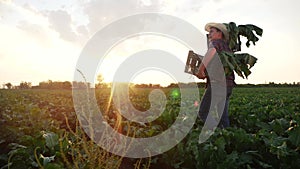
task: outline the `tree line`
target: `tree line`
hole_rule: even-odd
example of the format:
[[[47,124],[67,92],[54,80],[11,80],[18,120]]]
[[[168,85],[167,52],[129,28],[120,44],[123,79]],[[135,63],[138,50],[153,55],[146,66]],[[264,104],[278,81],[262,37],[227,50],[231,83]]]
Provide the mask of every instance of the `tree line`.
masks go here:
[[[86,87],[90,88],[92,84],[83,82],[77,82],[73,81],[73,82],[66,81],[60,82],[62,81],[55,81],[49,80],[47,81],[39,82],[39,84],[34,86],[33,86],[31,82],[22,82],[18,85],[12,85],[10,82],[8,83],[3,84],[2,87],[4,89],[71,89],[75,87],[76,88],[86,88]],[[98,88],[98,85],[97,86]]]
[[[15,86],[10,83],[6,83],[2,85],[2,89],[62,89],[83,88],[97,88],[95,89],[104,88],[110,88],[112,84],[113,83],[104,83],[103,81],[99,81],[99,78],[97,83],[94,85],[96,86],[92,86],[91,83],[80,82],[72,81],[74,82],[66,81],[54,81],[50,80],[41,82],[39,82],[39,85],[33,86],[31,82],[26,82],[22,81],[20,84]],[[193,87],[195,83],[172,83],[165,87],[163,87],[158,84],[153,84],[149,83],[151,84],[128,84],[132,87],[139,88],[178,88],[179,86],[185,88]],[[300,82],[296,83],[297,82],[289,83],[279,83],[269,82],[271,83],[263,84],[238,84],[237,87],[300,87]],[[207,85],[204,82],[200,82],[196,84],[199,88],[203,88]]]

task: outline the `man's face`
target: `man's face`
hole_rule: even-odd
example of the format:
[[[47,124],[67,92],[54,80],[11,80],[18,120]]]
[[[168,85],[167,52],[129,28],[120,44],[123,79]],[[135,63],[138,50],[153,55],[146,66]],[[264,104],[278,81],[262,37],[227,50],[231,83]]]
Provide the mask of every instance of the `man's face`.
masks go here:
[[[208,38],[209,36],[209,40],[223,39],[222,38],[222,32],[219,30],[213,27],[211,27],[209,33]]]

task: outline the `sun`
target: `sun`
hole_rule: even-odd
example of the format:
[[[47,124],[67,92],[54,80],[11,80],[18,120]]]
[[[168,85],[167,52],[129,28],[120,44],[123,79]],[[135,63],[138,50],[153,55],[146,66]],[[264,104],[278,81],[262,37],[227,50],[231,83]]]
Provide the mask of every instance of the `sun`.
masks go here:
[[[111,49],[104,58],[99,64],[97,74],[102,74],[105,82],[109,83],[114,81],[114,77],[120,65],[129,58],[133,55],[139,52],[146,50],[152,50],[150,49],[165,51],[174,55],[174,58],[178,59],[184,63],[186,62],[187,55],[189,48],[177,41],[173,39],[164,36],[154,35],[140,35],[127,39],[117,44],[113,47]],[[177,83],[177,79],[174,79],[175,75],[168,74],[168,72],[159,70],[155,68],[151,70],[141,70],[138,72],[130,80],[126,81],[130,83],[147,84],[160,84],[161,86],[165,86],[171,83]],[[184,66],[180,69],[184,70]]]

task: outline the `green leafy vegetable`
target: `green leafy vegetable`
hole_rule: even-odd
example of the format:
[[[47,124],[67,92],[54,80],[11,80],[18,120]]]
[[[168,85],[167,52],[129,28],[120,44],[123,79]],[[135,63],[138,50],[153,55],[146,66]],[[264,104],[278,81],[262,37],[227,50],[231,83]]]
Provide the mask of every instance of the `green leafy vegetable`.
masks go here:
[[[219,55],[219,56],[224,67],[225,74],[228,75],[233,71],[234,71],[240,76],[243,78],[247,78],[251,73],[250,68],[253,67],[257,60],[257,58],[247,53],[236,54],[227,52],[221,52]]]
[[[238,53],[240,54],[225,52],[220,52],[219,55],[225,70],[226,75],[228,75],[233,71],[243,78],[247,78],[251,73],[250,68],[252,68],[256,62],[257,58],[247,53]],[[226,26],[229,33],[229,46],[232,51],[237,52],[235,51],[240,51],[240,44],[241,46],[240,36],[243,36],[247,38],[246,46],[249,47],[251,41],[255,46],[255,43],[260,39],[256,36],[262,36],[263,30],[260,28],[256,26],[251,24],[243,25],[238,25],[238,26],[233,22],[227,23],[229,24],[224,23]]]
[[[263,29],[262,29],[257,26],[250,24],[242,25],[238,25],[237,27],[236,23],[232,22],[228,23],[224,23],[224,25],[226,25],[229,35],[229,46],[232,50],[233,49],[238,45],[241,44],[240,37],[241,36],[243,36],[247,38],[246,46],[249,47],[251,42],[252,42],[254,46],[255,44],[259,39],[257,36],[262,36],[263,32]],[[255,31],[255,35],[254,33]]]

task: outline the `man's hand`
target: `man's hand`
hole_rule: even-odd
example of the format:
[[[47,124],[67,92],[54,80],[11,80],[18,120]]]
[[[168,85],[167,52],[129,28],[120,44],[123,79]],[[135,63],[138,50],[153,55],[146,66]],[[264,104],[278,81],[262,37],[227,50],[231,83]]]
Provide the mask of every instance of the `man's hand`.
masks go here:
[[[199,69],[198,73],[195,75],[200,79],[205,79],[207,77],[205,71],[205,69]]]

